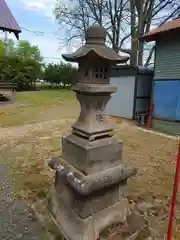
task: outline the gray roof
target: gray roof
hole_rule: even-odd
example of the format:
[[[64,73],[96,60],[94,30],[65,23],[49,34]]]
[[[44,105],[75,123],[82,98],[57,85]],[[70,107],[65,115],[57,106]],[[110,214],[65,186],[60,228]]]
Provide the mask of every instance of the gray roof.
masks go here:
[[[13,32],[18,39],[18,36],[21,31],[21,30],[15,19],[5,1],[6,0],[0,0],[0,30],[11,32]]]

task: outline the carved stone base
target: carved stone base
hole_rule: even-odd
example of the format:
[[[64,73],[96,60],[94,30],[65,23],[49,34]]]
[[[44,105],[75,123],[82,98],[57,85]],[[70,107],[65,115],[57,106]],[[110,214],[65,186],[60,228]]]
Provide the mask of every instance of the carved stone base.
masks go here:
[[[62,205],[66,205],[68,209],[73,209],[77,216],[81,218],[86,218],[90,216],[95,213],[99,212],[108,207],[117,203],[123,198],[124,198],[125,193],[126,181],[122,181],[119,183],[114,184],[108,187],[103,188],[84,196],[82,195],[72,188],[67,181],[66,177],[61,176],[58,172],[56,172],[55,183],[55,189],[57,197],[59,202],[62,202]]]
[[[86,175],[91,174],[116,166],[121,163],[122,153],[122,143],[115,138],[111,137],[93,141],[90,141],[81,137],[79,137],[73,134],[68,135],[62,138],[62,146],[63,156],[64,160],[79,170]]]
[[[129,204],[127,198],[122,198],[119,202],[104,209],[96,213],[92,213],[91,216],[84,218],[80,218],[78,214],[72,209],[67,206],[61,199],[58,195],[54,188],[52,191],[52,197],[49,203],[49,210],[54,221],[58,226],[61,233],[65,239],[70,240],[94,240],[98,239],[100,233],[106,228],[111,225],[115,223],[122,223],[126,222],[128,214],[128,208]]]

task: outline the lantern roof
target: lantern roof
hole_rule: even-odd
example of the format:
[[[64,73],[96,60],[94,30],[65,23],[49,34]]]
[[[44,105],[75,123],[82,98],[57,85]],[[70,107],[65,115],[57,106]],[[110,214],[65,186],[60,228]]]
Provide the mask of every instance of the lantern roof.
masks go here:
[[[62,57],[67,61],[73,62],[77,62],[82,58],[86,56],[90,53],[94,53],[93,52],[99,56],[100,57],[106,60],[117,63],[124,63],[128,61],[129,59],[129,57],[125,56],[121,56],[118,54],[112,49],[105,45],[106,35],[105,29],[101,26],[100,25],[96,25],[91,27],[87,30],[86,38],[86,42],[85,45],[79,48],[76,52],[69,54],[62,54]]]

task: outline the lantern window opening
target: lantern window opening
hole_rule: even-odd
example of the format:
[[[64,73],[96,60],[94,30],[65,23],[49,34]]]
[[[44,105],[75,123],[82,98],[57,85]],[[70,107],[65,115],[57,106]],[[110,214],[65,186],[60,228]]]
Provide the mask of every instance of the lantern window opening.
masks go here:
[[[105,79],[107,79],[107,68],[106,68],[100,67],[102,68],[96,68],[95,75],[96,78]]]

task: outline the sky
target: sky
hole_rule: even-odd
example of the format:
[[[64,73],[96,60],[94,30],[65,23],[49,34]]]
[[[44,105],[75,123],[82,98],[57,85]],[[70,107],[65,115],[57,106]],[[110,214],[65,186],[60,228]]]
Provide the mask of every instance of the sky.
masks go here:
[[[55,20],[53,13],[53,11],[55,4],[55,0],[5,0],[12,13],[23,32],[20,35],[20,40],[28,40],[32,44],[38,46],[40,50],[45,62],[58,62],[62,59],[61,56],[62,53],[72,51],[69,47],[65,46],[66,44],[65,38],[67,38],[65,33],[65,29],[59,26]],[[8,33],[8,38],[15,39],[14,35]],[[0,38],[3,37],[2,33],[1,31]],[[37,32],[42,32],[38,34]]]
[[[17,22],[22,30],[22,32],[20,35],[20,40],[27,40],[33,45],[37,45],[41,51],[41,55],[43,56],[46,63],[52,62],[56,63],[62,60],[61,54],[74,51],[79,47],[81,43],[73,41],[73,46],[70,47],[66,45],[67,36],[66,34],[67,26],[60,26],[56,21],[53,12],[55,6],[56,0],[5,0],[9,7]],[[73,2],[70,0],[58,0],[62,3]],[[15,39],[14,35],[8,33],[8,38]],[[0,38],[4,38],[3,32],[0,32]],[[68,4],[68,7],[73,6],[71,5]],[[41,32],[38,35],[37,32]]]

